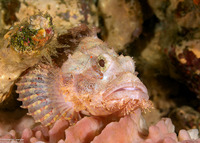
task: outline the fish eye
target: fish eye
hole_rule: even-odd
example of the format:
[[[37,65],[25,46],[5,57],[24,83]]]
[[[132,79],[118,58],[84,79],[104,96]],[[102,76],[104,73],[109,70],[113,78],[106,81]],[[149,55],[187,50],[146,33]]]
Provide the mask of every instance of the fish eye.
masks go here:
[[[104,67],[105,66],[105,62],[104,59],[99,59],[98,63],[100,67]]]
[[[98,59],[97,63],[101,71],[103,71],[103,72],[107,70],[108,66],[108,62],[106,58],[105,57],[101,55],[101,56],[98,57]]]

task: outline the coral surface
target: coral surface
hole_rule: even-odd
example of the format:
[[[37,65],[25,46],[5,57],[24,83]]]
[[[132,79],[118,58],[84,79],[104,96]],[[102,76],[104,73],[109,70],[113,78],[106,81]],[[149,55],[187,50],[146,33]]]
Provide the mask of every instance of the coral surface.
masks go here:
[[[26,1],[22,0],[18,0],[14,1],[15,0],[9,0],[9,2],[5,0],[3,0],[2,3],[3,9],[0,13],[0,14],[4,15],[5,13],[4,19],[2,19],[2,23],[1,27],[6,27],[6,28],[14,23],[16,23],[23,20],[23,19],[35,14],[39,12],[37,11],[48,12],[53,18],[53,22],[55,26],[55,30],[59,33],[63,33],[67,30],[79,24],[84,23],[91,25],[97,25],[97,16],[93,15],[93,18],[92,15],[92,11],[91,7],[93,7],[90,1],[70,0],[49,0],[30,0]],[[11,10],[10,6],[14,8]],[[6,12],[9,11],[10,13]]]
[[[175,128],[170,119],[168,118],[164,118],[162,119],[154,125],[151,125],[148,129],[139,109],[134,112],[133,114],[126,116],[122,118],[118,121],[112,122],[105,118],[95,117],[86,117],[82,119],[73,126],[69,127],[69,123],[65,120],[58,120],[51,129],[40,125],[37,125],[31,129],[32,125],[27,117],[25,117],[20,120],[20,124],[22,125],[26,124],[25,126],[13,126],[12,129],[16,129],[8,132],[4,134],[1,138],[6,139],[17,139],[17,135],[16,133],[18,127],[21,130],[20,133],[21,139],[26,143],[45,142],[54,143],[58,142],[59,143],[69,142],[76,143],[89,143],[87,142],[97,143],[131,143],[184,143],[188,142],[193,143],[199,143],[200,139],[198,139],[198,130],[194,129],[186,131],[187,130],[180,130],[177,136],[175,132]],[[25,123],[29,121],[29,124]],[[6,127],[4,124],[4,128]],[[0,129],[2,130],[2,126]]]
[[[138,0],[131,1],[117,0],[119,1],[113,0],[108,1],[106,0],[100,0],[99,3],[100,15],[101,15],[104,22],[104,24],[102,28],[104,30],[102,35],[104,40],[109,44],[117,51],[123,50],[126,46],[136,38],[139,36],[142,31],[142,24],[143,20],[142,15],[141,8],[139,3]]]

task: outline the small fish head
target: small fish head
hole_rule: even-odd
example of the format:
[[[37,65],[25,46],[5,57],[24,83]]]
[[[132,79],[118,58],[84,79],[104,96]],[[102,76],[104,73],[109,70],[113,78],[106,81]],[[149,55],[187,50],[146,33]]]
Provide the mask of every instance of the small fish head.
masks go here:
[[[77,50],[73,55],[69,56],[68,61],[63,64],[62,69],[63,74],[66,75],[70,73],[73,77],[73,93],[77,93],[75,95],[80,101],[85,110],[92,115],[98,116],[102,116],[114,114],[117,114],[117,116],[123,116],[132,112],[138,108],[148,108],[149,104],[149,98],[146,87],[144,85],[135,74],[135,65],[134,61],[131,57],[127,56],[119,55],[112,49],[108,48],[108,46],[100,40],[94,37],[87,37],[81,41]]]

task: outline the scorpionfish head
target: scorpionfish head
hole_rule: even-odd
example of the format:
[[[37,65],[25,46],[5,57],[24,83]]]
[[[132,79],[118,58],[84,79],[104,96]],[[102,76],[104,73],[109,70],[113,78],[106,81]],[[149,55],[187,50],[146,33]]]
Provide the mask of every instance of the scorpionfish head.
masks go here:
[[[135,68],[135,64],[133,59],[128,56],[118,55],[113,49],[109,48],[106,44],[96,37],[85,37],[80,43],[77,49],[73,54],[69,56],[68,60],[62,65],[61,69],[63,78],[66,83],[70,80],[71,85],[69,91],[73,98],[69,99],[77,105],[73,107],[75,107],[77,111],[80,110],[84,113],[96,116],[102,116],[109,115],[113,114],[119,116],[123,116],[128,114],[132,112],[138,108],[144,109],[148,109],[151,105],[147,91],[145,86],[136,75]],[[67,83],[66,85],[66,86],[70,87]],[[75,97],[76,99],[76,104],[75,101]]]

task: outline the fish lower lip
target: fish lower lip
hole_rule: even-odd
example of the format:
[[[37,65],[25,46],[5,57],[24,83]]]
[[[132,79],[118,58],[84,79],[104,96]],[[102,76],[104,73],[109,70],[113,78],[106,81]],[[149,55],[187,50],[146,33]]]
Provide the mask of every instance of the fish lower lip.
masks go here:
[[[140,91],[146,94],[147,94],[147,90],[145,86],[140,82],[138,82],[134,84],[127,84],[124,86],[122,86],[112,91],[111,93],[114,93],[120,91]]]
[[[126,91],[124,90],[128,91],[141,90],[133,87],[123,87],[118,89],[112,92],[114,93],[120,91]]]
[[[132,88],[128,87],[123,87],[125,88],[120,88],[116,90],[115,90],[108,95],[106,99],[109,101],[110,100],[117,100],[128,99],[132,100],[137,99],[135,100],[140,100],[145,99],[143,100],[148,100],[149,96],[148,98],[148,92],[147,94],[146,90],[142,89],[138,87],[139,88],[135,87]]]
[[[122,98],[140,99],[143,99],[148,100],[149,96],[148,98],[148,93],[146,88],[144,84],[143,83],[139,81],[140,82],[133,82],[135,83],[129,82],[131,83],[124,83],[123,85],[116,87],[117,86],[113,86],[113,88],[110,88],[107,92],[103,93],[105,94],[103,95],[105,100],[118,100]]]

